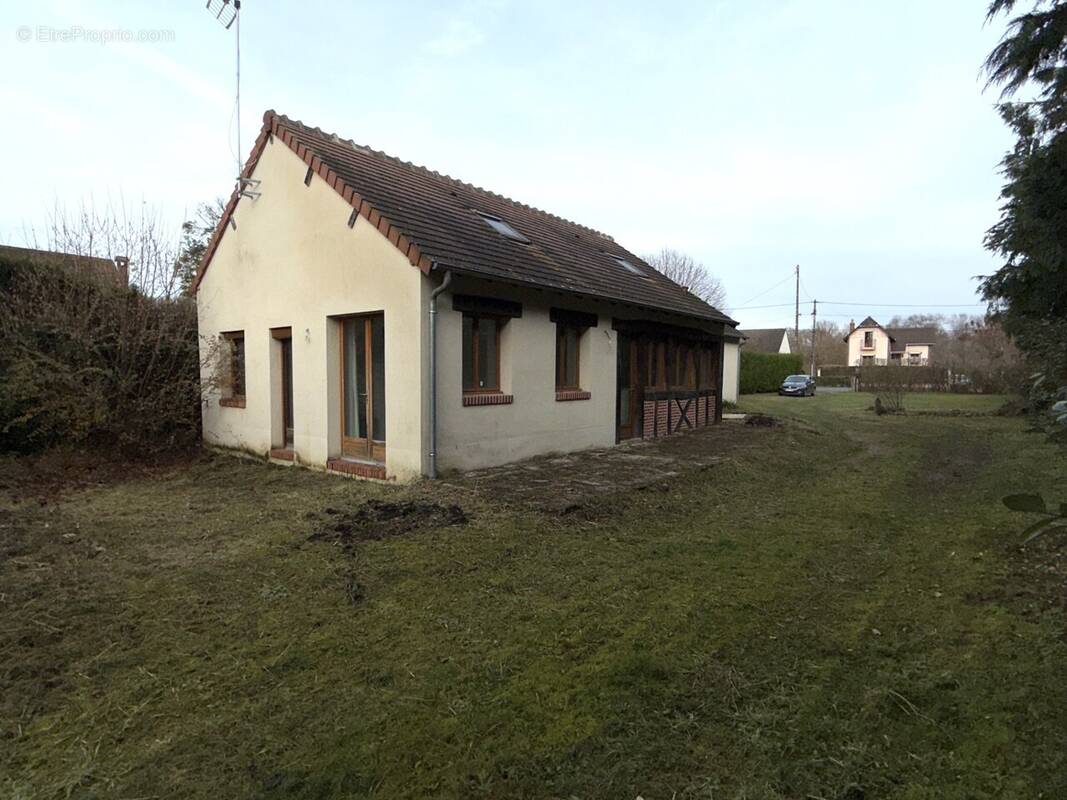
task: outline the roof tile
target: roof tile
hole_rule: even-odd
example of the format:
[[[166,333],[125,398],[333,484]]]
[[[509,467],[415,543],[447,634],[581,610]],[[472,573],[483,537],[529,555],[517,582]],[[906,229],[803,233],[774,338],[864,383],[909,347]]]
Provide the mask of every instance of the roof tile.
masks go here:
[[[658,272],[603,233],[477,187],[371,149],[269,111],[264,118],[265,130],[272,131],[315,169],[321,165],[339,177],[333,188],[359,205],[361,214],[407,252],[415,251],[442,268],[581,294],[713,321],[733,320]],[[498,216],[532,241],[528,245],[505,237],[486,224],[477,211]],[[615,261],[615,256],[645,267],[648,275],[637,276]]]

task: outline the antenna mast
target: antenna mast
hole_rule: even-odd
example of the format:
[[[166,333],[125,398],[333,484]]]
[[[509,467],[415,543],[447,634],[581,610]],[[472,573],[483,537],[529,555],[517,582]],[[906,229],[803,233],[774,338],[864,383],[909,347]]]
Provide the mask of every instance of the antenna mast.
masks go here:
[[[236,85],[235,102],[236,108],[235,112],[236,120],[236,143],[237,179],[240,180],[242,165],[241,134],[240,81],[240,16],[241,0],[233,0],[234,7],[235,33]]]
[[[236,134],[236,143],[237,181],[239,190],[243,190],[245,182],[240,175],[242,166],[240,102],[240,18],[241,0],[207,0],[206,8],[226,30],[235,27],[235,79],[236,83],[235,100]]]

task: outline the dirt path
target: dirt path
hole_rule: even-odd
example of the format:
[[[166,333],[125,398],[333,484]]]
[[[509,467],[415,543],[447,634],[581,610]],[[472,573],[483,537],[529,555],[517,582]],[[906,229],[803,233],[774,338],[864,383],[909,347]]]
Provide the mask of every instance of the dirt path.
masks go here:
[[[476,492],[497,502],[531,508],[549,514],[570,513],[591,502],[600,501],[612,495],[660,484],[684,473],[709,469],[744,449],[759,446],[767,436],[776,436],[777,430],[756,428],[730,420],[719,425],[658,440],[635,440],[610,448],[584,451],[571,454],[534,458],[507,465],[475,471],[443,480],[442,488]]]

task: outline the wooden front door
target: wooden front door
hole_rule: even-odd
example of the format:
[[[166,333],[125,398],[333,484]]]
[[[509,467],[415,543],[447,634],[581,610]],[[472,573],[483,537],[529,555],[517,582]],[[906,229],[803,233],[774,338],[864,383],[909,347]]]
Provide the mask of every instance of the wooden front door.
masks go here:
[[[341,326],[341,394],[342,416],[342,454],[349,457],[384,462],[386,441],[386,402],[384,366],[384,316],[380,314],[345,318]]]

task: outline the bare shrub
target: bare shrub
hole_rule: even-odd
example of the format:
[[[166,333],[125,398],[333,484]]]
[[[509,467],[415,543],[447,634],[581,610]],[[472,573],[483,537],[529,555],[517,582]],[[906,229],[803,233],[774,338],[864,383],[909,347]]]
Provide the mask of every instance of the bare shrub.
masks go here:
[[[143,456],[193,444],[199,439],[201,404],[200,353],[194,300],[182,293],[176,246],[166,235],[159,216],[147,210],[131,213],[109,207],[102,214],[85,207],[75,215],[53,214],[43,248],[59,256],[35,258],[5,258],[0,264],[0,302],[6,310],[0,319],[0,450],[35,451],[55,444],[92,445],[120,448],[124,453]],[[128,266],[109,278],[83,266],[87,258],[128,258]]]
[[[895,414],[905,411],[904,400],[906,392],[906,386],[902,384],[898,383],[883,386],[877,393],[875,401],[875,411],[879,414]]]

